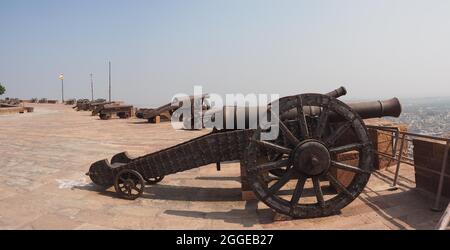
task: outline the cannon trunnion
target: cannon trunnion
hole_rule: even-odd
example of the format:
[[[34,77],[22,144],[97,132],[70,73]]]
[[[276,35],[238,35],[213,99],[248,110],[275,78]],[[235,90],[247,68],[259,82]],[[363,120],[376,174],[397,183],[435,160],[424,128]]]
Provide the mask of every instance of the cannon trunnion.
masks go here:
[[[110,162],[103,160],[92,164],[88,174],[93,182],[106,188],[114,185],[117,193],[122,197],[128,199],[136,199],[143,193],[145,184],[155,184],[165,176],[214,163],[239,160],[245,164],[247,181],[252,188],[257,198],[276,211],[294,218],[307,218],[328,216],[336,213],[349,204],[363,191],[370,177],[374,162],[373,148],[364,123],[361,117],[399,116],[402,107],[396,98],[386,102],[376,102],[348,105],[334,98],[346,93],[344,88],[326,95],[316,94],[303,94],[281,98],[279,102],[279,114],[270,117],[279,124],[279,137],[269,141],[261,140],[263,129],[215,130],[211,133],[169,148],[134,159],[125,153],[116,154]],[[330,172],[333,167],[354,173],[354,178],[350,184],[344,185]],[[348,165],[337,160],[338,154],[357,150],[359,161],[357,165]],[[338,191],[331,194],[323,189],[329,183]],[[353,136],[351,142],[341,139],[349,134]],[[278,178],[267,178],[269,173]],[[316,198],[311,203],[310,195]],[[310,192],[306,192],[307,186]]]

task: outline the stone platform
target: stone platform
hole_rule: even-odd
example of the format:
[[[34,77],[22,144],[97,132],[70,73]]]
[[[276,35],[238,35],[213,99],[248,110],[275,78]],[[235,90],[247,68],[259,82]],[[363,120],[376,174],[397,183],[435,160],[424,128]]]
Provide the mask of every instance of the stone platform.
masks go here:
[[[160,185],[146,188],[143,198],[133,201],[124,200],[116,198],[113,188],[105,191],[95,187],[85,175],[91,163],[101,159],[108,158],[119,152],[128,151],[133,155],[140,155],[165,148],[207,133],[207,131],[174,131],[169,123],[151,124],[134,118],[127,120],[114,119],[103,121],[87,112],[76,112],[67,106],[58,104],[28,104],[36,108],[34,113],[0,116],[0,229],[432,229],[442,215],[429,210],[434,199],[414,189],[415,185],[413,167],[402,165],[399,190],[387,191],[392,180],[394,169],[387,169],[373,174],[365,192],[339,215],[325,218],[273,222],[273,212],[260,202],[241,200],[239,163],[222,164],[222,172],[217,172],[215,164],[167,177]]]

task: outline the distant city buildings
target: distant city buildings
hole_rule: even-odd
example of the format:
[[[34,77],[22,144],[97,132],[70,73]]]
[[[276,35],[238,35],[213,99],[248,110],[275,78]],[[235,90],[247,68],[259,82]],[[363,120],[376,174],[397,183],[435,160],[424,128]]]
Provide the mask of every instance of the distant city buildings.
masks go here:
[[[450,138],[450,97],[448,98],[435,98],[413,99],[402,101],[403,107],[403,111],[401,117],[395,120],[409,125],[409,130],[410,132]]]

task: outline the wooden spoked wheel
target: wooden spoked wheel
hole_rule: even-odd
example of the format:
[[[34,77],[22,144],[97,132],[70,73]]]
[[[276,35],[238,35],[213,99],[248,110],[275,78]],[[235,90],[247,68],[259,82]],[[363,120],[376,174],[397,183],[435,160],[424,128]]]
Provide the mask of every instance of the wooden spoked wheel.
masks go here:
[[[374,160],[372,148],[366,128],[360,117],[352,109],[342,102],[334,98],[318,94],[304,94],[284,98],[279,100],[279,115],[271,118],[279,123],[279,135],[277,139],[272,141],[261,141],[261,129],[256,130],[248,146],[245,157],[248,181],[256,195],[261,201],[279,213],[288,215],[294,218],[307,218],[328,216],[336,213],[349,204],[363,191],[369,179]],[[355,166],[336,161],[336,155],[357,150],[359,161]],[[329,171],[334,168],[350,172],[355,175],[350,184],[344,185]],[[279,173],[279,179],[267,184],[264,177],[269,171]],[[324,195],[325,181],[330,184],[339,191]],[[341,136],[352,134],[351,143],[342,143]],[[266,156],[270,152],[271,160],[261,163],[260,158]],[[278,118],[285,117],[287,113],[292,114],[285,119]]]
[[[130,200],[134,200],[140,197],[143,193],[145,186],[144,180],[140,173],[134,170],[124,169],[116,175],[114,187],[118,195],[122,198]]]

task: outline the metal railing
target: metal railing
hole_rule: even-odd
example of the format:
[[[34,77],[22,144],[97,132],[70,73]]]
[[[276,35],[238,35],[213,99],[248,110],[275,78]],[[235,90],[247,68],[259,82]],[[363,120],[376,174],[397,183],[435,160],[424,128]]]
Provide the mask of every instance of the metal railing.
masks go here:
[[[390,189],[397,189],[397,186],[401,163],[407,164],[415,167],[418,169],[440,175],[439,176],[439,180],[437,192],[435,197],[435,201],[431,209],[434,211],[441,211],[443,210],[440,204],[444,182],[445,177],[450,178],[450,175],[446,174],[446,170],[448,158],[450,147],[450,139],[448,138],[439,137],[407,132],[401,131],[396,127],[374,126],[368,126],[368,128],[387,133],[390,133],[393,139],[392,155],[382,152],[374,152],[383,157],[393,160],[397,162],[396,166],[394,179]],[[411,157],[404,156],[404,147],[406,141],[412,142],[414,138],[429,139],[437,141],[444,142],[445,146],[444,155],[442,163],[441,171],[438,171],[416,165]],[[398,152],[397,151],[398,146],[400,146]],[[400,145],[398,144],[400,140]]]

